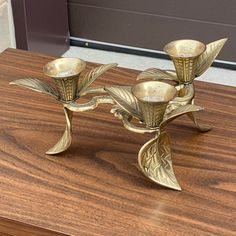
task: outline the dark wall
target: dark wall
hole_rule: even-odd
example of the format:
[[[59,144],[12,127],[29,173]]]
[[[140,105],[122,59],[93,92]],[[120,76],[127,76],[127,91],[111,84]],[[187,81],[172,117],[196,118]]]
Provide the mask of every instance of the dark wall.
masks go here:
[[[65,0],[12,0],[12,4],[14,21],[15,26],[16,40],[17,48],[22,49],[50,54],[58,56],[65,52],[69,47],[69,35],[67,1]]]
[[[206,1],[200,0],[167,0],[163,1],[157,0],[118,0],[114,1],[108,0],[68,0],[70,32],[72,36],[107,42],[152,49],[161,50],[166,43],[175,39],[186,38],[192,38],[200,40],[206,43],[220,38],[227,37],[230,39],[217,59],[236,61],[236,24],[236,2],[233,0],[210,0]]]

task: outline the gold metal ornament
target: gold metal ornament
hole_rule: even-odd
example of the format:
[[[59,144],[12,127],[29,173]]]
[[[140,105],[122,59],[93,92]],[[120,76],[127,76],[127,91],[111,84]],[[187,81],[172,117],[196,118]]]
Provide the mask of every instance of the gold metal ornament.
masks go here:
[[[99,66],[91,70],[82,76],[81,75],[87,64],[82,60],[78,58],[61,58],[52,61],[45,65],[43,69],[45,75],[52,78],[55,86],[51,86],[51,85],[43,81],[41,81],[35,78],[31,78],[21,79],[10,82],[10,84],[16,85],[30,89],[39,92],[46,94],[55,98],[63,104],[66,121],[66,127],[64,133],[60,139],[53,147],[49,149],[46,153],[51,155],[56,154],[63,152],[68,149],[71,144],[72,138],[72,121],[73,111],[83,111],[92,110],[96,108],[99,103],[108,103],[108,99],[112,104],[113,100],[111,98],[107,98],[107,96],[94,97],[90,102],[83,104],[77,104],[76,100],[85,95],[86,95],[86,90],[91,93],[91,90],[88,88],[95,79],[100,76],[108,70],[118,65],[116,63],[112,64],[108,64]],[[66,108],[69,103],[71,109]],[[101,92],[100,88],[97,92]]]
[[[83,112],[95,109],[99,104],[103,103],[112,105],[111,112],[117,118],[121,120],[125,128],[133,132],[141,134],[149,133],[155,136],[143,145],[138,154],[138,163],[141,170],[146,177],[158,184],[176,190],[182,190],[175,175],[171,157],[170,142],[169,138],[165,130],[165,126],[174,119],[186,113],[201,132],[205,132],[211,129],[208,125],[200,124],[196,118],[194,113],[204,109],[194,104],[195,91],[193,82],[195,78],[201,75],[209,68],[227,40],[223,39],[213,42],[207,45],[195,40],[188,40],[184,39],[171,42],[164,47],[164,51],[169,54],[175,65],[175,71],[171,70],[163,70],[156,68],[151,68],[142,72],[137,76],[137,80],[150,79],[152,80],[139,83],[133,86],[115,86],[89,87],[94,80],[108,70],[117,66],[117,64],[108,64],[97,67],[84,74],[83,72],[86,66],[85,62],[78,58],[62,58],[54,60],[43,67],[44,74],[52,78],[54,86],[34,78],[19,79],[10,83],[36,91],[50,96],[56,99],[63,104],[66,121],[66,127],[64,133],[58,142],[45,153],[50,154],[58,154],[68,149],[71,144],[72,138],[72,122],[73,112]],[[96,94],[89,102],[82,104],[78,103],[80,97],[88,95],[89,94]],[[165,81],[174,81],[175,85],[171,85],[164,82]],[[133,118],[139,121],[139,125],[133,122]]]
[[[176,89],[178,86],[178,96],[171,102],[167,108],[169,112],[174,109],[187,104],[194,104],[195,89],[193,83],[195,78],[200,76],[210,67],[214,60],[220,52],[224,45],[229,39],[225,38],[210,43],[205,45],[201,42],[194,40],[189,39],[177,40],[169,43],[165,45],[164,50],[171,58],[175,66],[176,71],[168,70],[163,70],[156,68],[150,68],[142,72],[137,76],[137,80],[150,79],[158,81],[162,80],[173,81],[177,84]],[[206,132],[212,129],[210,126],[204,124],[200,124],[193,113],[188,114],[189,118],[193,121],[197,128],[202,132]]]
[[[193,105],[187,105],[181,106],[169,112],[166,109],[175,95],[177,91],[175,87],[165,83],[156,81],[148,81],[135,85],[131,90],[129,96],[124,96],[117,100],[116,94],[120,94],[123,89],[119,87],[105,88],[105,89],[117,103],[111,111],[116,117],[122,120],[125,128],[133,132],[144,134],[147,133],[151,133],[155,135],[155,137],[143,145],[138,155],[138,160],[139,166],[144,175],[148,177],[151,180],[161,185],[177,190],[181,190],[174,173],[171,159],[170,144],[169,139],[164,129],[165,126],[171,121],[179,116],[202,110],[201,107]],[[133,117],[137,118],[136,113],[141,113],[139,121],[146,127],[138,127],[131,123]],[[133,103],[129,103],[132,99]]]

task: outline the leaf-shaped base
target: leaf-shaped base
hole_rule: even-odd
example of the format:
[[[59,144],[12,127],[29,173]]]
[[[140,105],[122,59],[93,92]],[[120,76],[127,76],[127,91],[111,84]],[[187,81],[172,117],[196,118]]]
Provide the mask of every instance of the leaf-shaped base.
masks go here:
[[[73,112],[71,111],[66,108],[64,108],[64,111],[66,119],[66,128],[64,133],[60,140],[50,149],[46,152],[46,154],[53,155],[58,154],[62,152],[63,152],[68,149],[71,144],[72,138],[72,123],[71,125],[72,120]]]
[[[169,139],[166,132],[162,132],[159,136],[150,140],[146,143],[142,147],[139,152],[138,159],[139,165],[141,169],[145,176],[146,176],[154,182],[166,187],[176,190],[182,190],[178,183],[175,176],[172,165],[170,145]]]

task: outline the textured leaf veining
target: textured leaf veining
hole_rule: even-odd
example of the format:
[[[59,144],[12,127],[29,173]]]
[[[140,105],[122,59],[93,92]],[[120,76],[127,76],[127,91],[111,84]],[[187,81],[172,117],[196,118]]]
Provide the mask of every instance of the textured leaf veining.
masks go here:
[[[139,107],[137,101],[137,100],[129,90],[124,87],[107,87],[105,89],[116,102],[119,105],[130,114],[141,120],[142,120],[142,115],[139,109]]]
[[[181,190],[181,187],[179,185],[175,176],[172,164],[169,139],[166,133],[164,132],[160,134],[160,136],[152,139],[145,143],[139,152],[138,159],[140,167],[145,176],[149,178],[153,181],[161,185],[177,190]]]
[[[115,63],[111,64],[108,64],[97,67],[93,69],[84,75],[84,76],[81,81],[79,81],[78,91],[79,95],[83,91],[91,84],[92,84],[95,79],[104,73],[108,70],[112,68],[117,66],[117,64]]]
[[[227,38],[224,38],[210,43],[206,46],[206,50],[205,51],[198,59],[196,69],[196,73],[195,71],[196,77],[197,77],[201,75],[210,67],[214,60],[217,56],[226,42],[227,40]]]
[[[161,70],[161,69],[154,68],[150,68],[142,72],[137,76],[137,80],[147,79],[162,80],[171,80],[178,81],[176,74],[174,71]]]
[[[181,106],[176,109],[173,110],[169,113],[165,115],[164,120],[161,124],[161,126],[180,116],[184,114],[191,113],[191,112],[195,112],[203,110],[203,108],[199,106],[188,104],[190,105]]]
[[[26,79],[21,79],[10,82],[10,84],[16,85],[33,90],[39,92],[46,94],[51,96],[58,97],[58,94],[56,90],[48,84],[45,82],[39,80],[35,78],[24,78]]]

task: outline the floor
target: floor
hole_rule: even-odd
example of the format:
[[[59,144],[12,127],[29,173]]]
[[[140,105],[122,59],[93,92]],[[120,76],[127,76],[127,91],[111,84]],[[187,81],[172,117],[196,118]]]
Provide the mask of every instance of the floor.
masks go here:
[[[109,63],[114,63],[114,62],[118,63],[120,67],[122,67],[140,70],[144,70],[148,68],[154,68],[152,67],[163,69],[174,69],[172,62],[169,60],[152,58],[150,57],[140,56],[122,53],[119,53],[94,49],[92,49],[81,47],[77,47],[71,46],[69,50],[62,56],[67,57],[78,57],[84,60],[91,62],[95,62],[104,64]],[[197,79],[199,80],[214,83],[228,85],[236,87],[236,71],[234,70],[222,69],[220,68],[210,67],[206,73]]]

